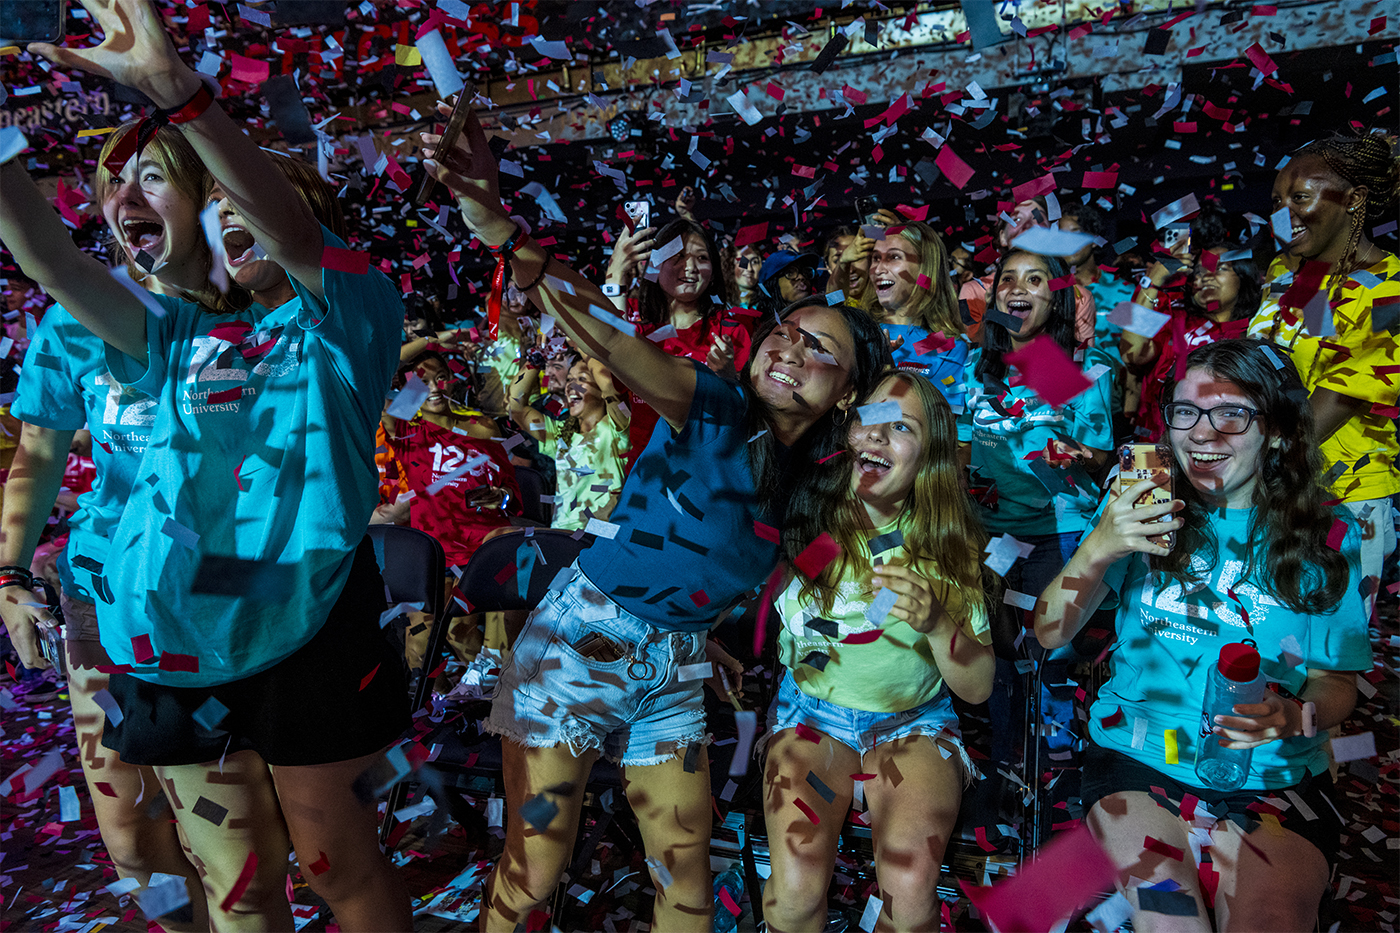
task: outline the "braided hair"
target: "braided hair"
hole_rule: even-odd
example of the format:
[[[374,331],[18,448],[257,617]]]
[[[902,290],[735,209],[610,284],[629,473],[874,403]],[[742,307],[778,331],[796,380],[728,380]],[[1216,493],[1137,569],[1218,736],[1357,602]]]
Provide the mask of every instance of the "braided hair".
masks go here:
[[[1337,133],[1326,139],[1311,142],[1299,149],[1297,154],[1314,154],[1322,158],[1333,172],[1354,187],[1365,187],[1369,190],[1364,206],[1366,220],[1374,222],[1384,217],[1388,208],[1400,197],[1400,159],[1394,152],[1394,140],[1380,130],[1356,136]]]

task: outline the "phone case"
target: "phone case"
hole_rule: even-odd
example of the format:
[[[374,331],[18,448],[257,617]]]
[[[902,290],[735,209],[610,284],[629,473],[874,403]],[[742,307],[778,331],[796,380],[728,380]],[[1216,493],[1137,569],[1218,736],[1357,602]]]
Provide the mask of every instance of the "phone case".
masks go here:
[[[1134,508],[1143,508],[1154,504],[1170,502],[1174,497],[1174,485],[1173,454],[1169,445],[1125,444],[1118,449],[1120,472],[1115,481],[1115,493],[1146,479],[1165,473],[1169,482],[1164,486],[1157,486],[1134,502]],[[1174,546],[1174,532],[1169,532],[1149,538],[1154,543],[1170,548]],[[1158,520],[1162,522],[1170,521],[1172,517],[1169,513]]]
[[[458,94],[435,154],[448,151],[455,145],[465,123],[466,117],[475,96],[475,84],[469,81]],[[432,174],[425,172],[411,200],[415,207],[423,207],[436,184],[436,180]]]

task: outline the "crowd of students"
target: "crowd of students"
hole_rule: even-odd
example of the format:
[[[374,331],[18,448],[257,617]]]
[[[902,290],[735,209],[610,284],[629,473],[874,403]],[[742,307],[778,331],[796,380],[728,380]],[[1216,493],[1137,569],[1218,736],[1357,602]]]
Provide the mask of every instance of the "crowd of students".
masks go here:
[[[842,821],[858,791],[870,809],[884,922],[902,930],[938,924],[937,878],[965,785],[976,777],[952,701],[986,702],[1000,676],[991,632],[1019,604],[1050,662],[1067,657],[1091,618],[1114,631],[1109,677],[1090,710],[1083,804],[1144,929],[1164,918],[1136,885],[1175,881],[1204,927],[1309,929],[1338,847],[1325,737],[1355,706],[1354,673],[1371,669],[1367,626],[1395,535],[1397,358],[1392,307],[1400,298],[1400,261],[1367,237],[1400,194],[1400,162],[1384,134],[1338,136],[1302,147],[1278,172],[1271,203],[1291,224],[1288,241],[1209,204],[1162,234],[1142,267],[1098,264],[1107,218],[1095,203],[1026,201],[1003,213],[994,267],[980,276],[968,248],[886,208],[810,243],[718,242],[683,191],[674,221],[620,227],[603,283],[591,282],[539,245],[502,204],[495,161],[474,115],[450,152],[424,133],[425,166],[451,191],[470,231],[510,272],[498,317],[444,323],[441,308],[405,314],[399,291],[378,271],[344,271],[348,234],[334,192],[311,167],[255,147],[179,57],[147,4],[118,3],[95,14],[106,39],[91,50],[39,48],[51,60],[141,89],[166,119],[112,132],[100,155],[93,196],[110,228],[115,272],[77,247],[16,157],[0,165],[0,239],[25,277],[54,299],[31,337],[10,415],[23,424],[4,491],[0,613],[25,668],[47,668],[42,645],[63,619],[70,695],[93,806],[118,873],[148,886],[154,873],[183,877],[190,910],[159,919],[169,930],[291,928],[284,888],[288,847],[343,929],[410,929],[408,890],[375,844],[376,806],[355,783],[407,727],[404,650],[417,666],[426,634],[397,646],[380,630],[385,601],[367,522],[407,524],[434,534],[457,569],[489,538],[540,520],[596,536],[512,638],[459,591],[449,642],[490,686],[509,804],[505,850],[484,891],[484,928],[516,929],[555,889],[572,853],[587,775],[600,754],[619,762],[657,882],[655,929],[709,929],[711,809],[703,683],[743,669],[706,634],[754,592],[773,602],[782,681],[768,716],[764,796],[774,870],[761,899],[770,930],[820,929]],[[1204,686],[1223,646],[1249,639],[1274,690],[1202,724]],[[35,552],[61,488],[85,487],[57,565],[58,603],[50,607]],[[1190,763],[1208,742],[1257,750],[1241,788],[1205,788]],[[1160,444],[1171,476],[1108,487],[1121,444]],[[1142,859],[1144,836],[1189,851],[1204,829],[1219,888],[1206,889],[1189,860]],[[1281,815],[1281,835],[1242,816],[1261,796],[1288,792],[1311,804]],[[150,786],[164,789],[179,829],[132,804]],[[87,474],[64,473],[84,431],[91,435]],[[547,820],[520,815],[545,794],[556,808]]]

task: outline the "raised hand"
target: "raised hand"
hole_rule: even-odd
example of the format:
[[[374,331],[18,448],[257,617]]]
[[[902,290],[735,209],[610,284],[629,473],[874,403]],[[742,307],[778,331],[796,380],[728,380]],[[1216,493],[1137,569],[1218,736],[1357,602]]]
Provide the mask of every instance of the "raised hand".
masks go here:
[[[608,269],[608,280],[619,285],[629,284],[638,271],[645,268],[655,244],[655,228],[649,226],[629,231],[624,230],[618,237]]]
[[[152,0],[80,0],[104,36],[97,46],[85,49],[62,48],[48,43],[31,43],[27,49],[60,66],[104,77],[145,93],[158,107],[169,109],[183,105],[197,90],[201,79],[180,59]]]
[[[463,130],[451,151],[439,152],[437,148],[442,136],[432,133],[419,134],[424,144],[425,168],[454,193],[467,226],[491,247],[505,243],[515,228],[501,200],[497,161],[490,151],[485,134],[473,109],[469,110]],[[438,112],[446,117],[451,114],[452,104],[439,101]]]
[[[944,615],[944,609],[925,578],[904,566],[896,564],[884,564],[874,569],[872,584],[876,589],[887,588],[899,595],[890,612],[894,617],[906,622],[918,632],[926,634],[933,630]]]
[[[1133,505],[1141,497],[1147,495],[1155,486],[1164,485],[1169,481],[1164,474],[1139,481],[1118,493],[1106,508],[1098,524],[1080,547],[1089,547],[1100,560],[1110,563],[1135,552],[1161,556],[1171,553],[1169,548],[1155,543],[1148,539],[1182,528],[1184,522],[1179,518],[1172,518],[1166,522],[1157,522],[1159,518],[1170,515],[1184,508],[1184,503],[1178,499],[1137,508]]]

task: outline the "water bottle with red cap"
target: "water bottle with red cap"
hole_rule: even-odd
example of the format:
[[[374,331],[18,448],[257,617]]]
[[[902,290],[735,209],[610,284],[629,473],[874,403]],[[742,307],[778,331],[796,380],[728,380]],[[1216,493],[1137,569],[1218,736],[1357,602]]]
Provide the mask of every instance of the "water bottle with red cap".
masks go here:
[[[1253,641],[1245,640],[1239,643],[1226,644],[1221,650],[1218,662],[1209,670],[1201,721],[1195,769],[1205,786],[1222,791],[1236,790],[1243,787],[1247,779],[1253,750],[1228,748],[1220,744],[1221,737],[1214,733],[1216,715],[1236,716],[1235,706],[1243,704],[1257,704],[1263,701],[1266,684],[1260,669],[1261,658]]]

